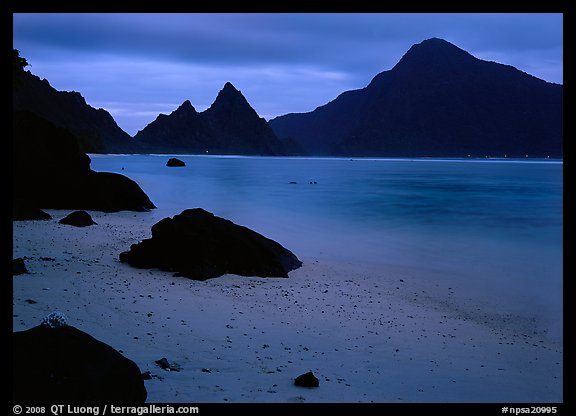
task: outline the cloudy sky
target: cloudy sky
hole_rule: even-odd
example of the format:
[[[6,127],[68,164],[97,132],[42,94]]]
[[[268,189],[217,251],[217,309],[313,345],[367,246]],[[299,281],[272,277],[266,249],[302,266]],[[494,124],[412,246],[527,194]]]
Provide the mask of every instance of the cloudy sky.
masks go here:
[[[365,87],[377,73],[391,69],[412,45],[432,37],[442,38],[480,58],[510,65],[550,82],[563,84],[563,14],[512,13],[500,14],[413,13],[403,14],[284,14],[78,14],[18,13],[13,15],[13,45],[31,65],[28,69],[34,74],[47,79],[55,89],[80,92],[91,106],[108,110],[123,129],[131,135],[142,129],[160,113],[169,114],[188,98],[199,112],[208,108],[225,82],[229,81],[242,92],[255,110],[266,119],[292,112],[307,112],[334,99],[340,92]]]

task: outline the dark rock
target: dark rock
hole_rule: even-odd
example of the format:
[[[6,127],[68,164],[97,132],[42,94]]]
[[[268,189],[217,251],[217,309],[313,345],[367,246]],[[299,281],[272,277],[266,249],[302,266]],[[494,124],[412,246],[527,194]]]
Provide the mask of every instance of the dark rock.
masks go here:
[[[78,150],[76,138],[67,130],[59,128],[30,112],[14,112],[13,117],[13,200],[17,202],[17,207],[35,207],[62,209],[79,209],[112,212],[124,210],[145,211],[155,207],[148,197],[134,181],[120,174],[101,172],[95,172],[90,169],[90,158]]]
[[[25,202],[13,200],[13,204],[12,217],[13,221],[38,220],[49,220],[53,218],[47,213],[36,207],[29,206]]]
[[[67,216],[59,221],[60,224],[64,224],[79,227],[84,227],[94,225],[96,225],[91,216],[85,211],[76,211],[71,213]]]
[[[563,86],[544,81],[510,66],[478,59],[447,41],[433,38],[412,46],[393,69],[377,74],[366,88],[344,92],[332,101],[308,113],[287,114],[268,121],[278,137],[292,137],[311,155],[418,157],[483,157],[487,155],[515,157],[563,157]]]
[[[302,387],[319,387],[319,379],[314,376],[313,372],[310,371],[295,378],[294,383],[294,385]]]
[[[185,162],[179,159],[175,158],[171,158],[167,161],[166,166],[171,167],[182,167],[186,166]]]
[[[174,363],[170,363],[167,359],[167,358],[164,357],[159,360],[156,360],[155,363],[161,368],[168,371],[174,371],[179,372],[181,368],[180,367],[180,366]]]
[[[151,372],[149,371],[145,371],[147,372],[142,373],[142,379],[145,380],[151,380],[153,378]]]
[[[29,304],[37,304],[38,302],[32,299],[26,299],[25,302]]]
[[[144,212],[156,208],[155,206],[136,182],[125,176],[120,174],[105,172],[97,172],[91,171],[91,179],[88,185],[92,191],[93,205],[93,210],[108,212],[115,212],[124,210]]]
[[[167,359],[165,357],[160,359],[155,361],[155,362],[160,368],[165,369],[170,369],[170,365]]]
[[[246,276],[275,277],[288,277],[288,272],[301,266],[302,262],[291,252],[278,243],[247,228],[218,217],[200,208],[186,210],[172,218],[165,218],[152,226],[152,238],[132,245],[129,251],[120,254],[121,261],[140,268],[158,268],[165,271],[176,272],[180,275],[197,280],[202,280],[218,277],[228,273]]]
[[[139,368],[134,362],[126,358],[112,347],[73,327],[66,325],[54,329],[43,324],[28,330],[13,333],[13,401],[17,403],[127,403],[140,404],[145,402],[147,394]]]
[[[15,258],[17,259],[13,259],[13,271],[12,275],[18,275],[25,274],[29,273],[25,265],[24,259],[22,258]]]

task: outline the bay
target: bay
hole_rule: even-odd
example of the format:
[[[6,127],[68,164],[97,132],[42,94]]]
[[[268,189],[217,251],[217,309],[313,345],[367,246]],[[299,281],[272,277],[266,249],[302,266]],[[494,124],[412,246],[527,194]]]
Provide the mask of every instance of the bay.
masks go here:
[[[406,273],[422,280],[424,284],[451,284],[458,288],[461,298],[472,299],[484,308],[496,307],[529,318],[538,315],[552,338],[562,338],[563,244],[563,165],[561,161],[541,160],[513,160],[297,158],[177,155],[187,166],[179,168],[165,167],[169,155],[91,155],[93,170],[121,173],[136,181],[159,208],[149,213],[155,220],[174,215],[188,208],[200,207],[252,229],[280,242],[305,261],[335,261],[348,267],[361,268],[385,275]]]

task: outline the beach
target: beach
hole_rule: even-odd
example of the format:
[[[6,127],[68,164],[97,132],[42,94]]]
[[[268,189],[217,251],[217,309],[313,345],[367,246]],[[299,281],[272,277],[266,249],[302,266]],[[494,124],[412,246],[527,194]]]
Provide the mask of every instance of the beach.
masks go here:
[[[151,234],[150,228],[158,219],[158,212],[89,212],[97,225],[81,228],[57,224],[70,210],[46,210],[54,219],[47,221],[13,221],[13,258],[24,257],[29,273],[13,277],[13,331],[33,328],[49,313],[58,309],[66,315],[68,323],[115,348],[138,365],[142,372],[150,372],[151,378],[145,382],[149,403],[290,403],[558,403],[563,401],[563,354],[561,337],[551,336],[536,310],[532,317],[515,313],[497,296],[488,304],[471,297],[467,289],[436,278],[433,270],[390,265],[385,268],[369,263],[358,263],[326,252],[320,257],[316,251],[294,252],[304,264],[286,278],[263,278],[228,275],[205,281],[195,281],[157,270],[137,269],[119,262],[119,254]],[[294,378],[311,370],[319,380],[319,388],[295,387]],[[178,371],[163,370],[154,362],[165,357]],[[268,231],[272,226],[263,223],[261,229],[251,226],[256,232]]]

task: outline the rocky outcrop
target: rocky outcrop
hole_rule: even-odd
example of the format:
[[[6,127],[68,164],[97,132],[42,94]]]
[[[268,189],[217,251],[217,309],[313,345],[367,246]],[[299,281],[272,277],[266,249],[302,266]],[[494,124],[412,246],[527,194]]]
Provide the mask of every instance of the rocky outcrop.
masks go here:
[[[42,208],[51,209],[78,209],[111,212],[124,210],[145,211],[155,207],[148,197],[134,181],[120,174],[94,171],[90,169],[90,159],[86,154],[79,151],[76,138],[68,130],[56,127],[48,121],[30,112],[13,112],[13,200],[18,201],[18,205],[34,209]]]
[[[200,208],[186,210],[171,218],[166,218],[152,226],[152,238],[132,245],[129,251],[120,254],[120,260],[137,268],[157,268],[196,280],[202,280],[218,277],[228,273],[246,276],[273,277],[288,277],[289,272],[301,266],[302,262],[291,252],[279,244],[245,227],[237,225],[228,220],[216,216]]]
[[[546,82],[510,66],[481,60],[445,40],[433,38],[412,46],[392,69],[378,74],[367,87],[343,93],[335,99],[309,113],[289,114],[272,119],[268,122],[279,138],[292,137],[311,155],[415,157],[486,157],[563,157],[563,86]]]
[[[112,347],[69,325],[51,325],[43,324],[28,330],[13,333],[13,347],[12,351],[13,363],[13,402],[18,403],[121,403],[141,404],[145,402],[147,394],[139,368],[135,363],[121,354]]]

